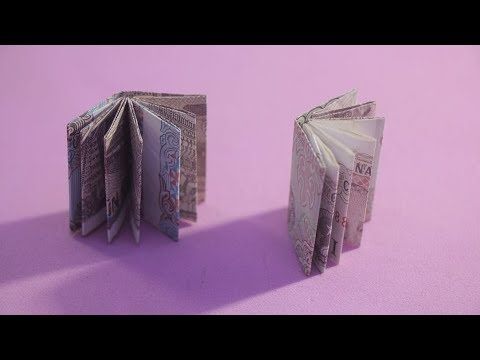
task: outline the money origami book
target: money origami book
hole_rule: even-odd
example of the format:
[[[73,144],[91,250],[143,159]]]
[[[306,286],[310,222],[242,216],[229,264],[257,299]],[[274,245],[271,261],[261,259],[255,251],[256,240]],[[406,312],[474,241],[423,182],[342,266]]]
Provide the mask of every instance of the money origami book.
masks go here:
[[[327,262],[338,265],[343,246],[355,248],[360,246],[364,222],[371,219],[372,207],[385,119],[375,116],[375,102],[356,103],[357,92],[353,90],[313,109],[296,119],[294,129],[289,200],[288,215],[288,232],[294,243],[295,251],[305,274],[309,275],[314,263],[321,273],[325,270]]]
[[[139,242],[141,218],[151,224],[170,238],[178,240],[180,219],[197,221],[197,204],[205,200],[206,124],[206,95],[183,95],[132,91],[117,93],[75,119],[67,125],[70,227],[72,231],[87,235],[106,221],[108,242],[112,241],[126,220],[130,225],[135,241]]]

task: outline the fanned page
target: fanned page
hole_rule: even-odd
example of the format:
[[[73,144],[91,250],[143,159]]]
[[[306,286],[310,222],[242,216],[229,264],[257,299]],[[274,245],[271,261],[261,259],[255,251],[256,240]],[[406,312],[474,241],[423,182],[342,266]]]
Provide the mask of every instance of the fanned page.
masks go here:
[[[102,102],[72,121],[67,126],[67,140],[68,162],[68,170],[69,192],[70,206],[69,210],[70,218],[70,230],[75,231],[80,229],[82,225],[82,207],[81,184],[81,131],[100,117],[102,117],[115,106],[116,102],[108,101]]]
[[[351,183],[355,160],[355,153],[342,143],[331,137],[322,130],[312,126],[311,124],[304,124],[308,131],[319,142],[323,143],[333,154],[339,166],[339,174],[335,199],[334,215],[332,223],[332,229],[331,240],[329,250],[329,256],[328,260],[335,264],[339,263],[341,254],[347,221],[348,203],[349,203]]]
[[[87,235],[101,225],[107,222],[107,238],[110,243],[120,231],[124,222],[128,222],[136,243],[140,238],[140,223],[142,218],[174,240],[178,240],[180,218],[196,222],[199,195],[198,172],[202,174],[202,199],[205,198],[206,97],[202,95],[182,95],[132,91],[115,94],[72,121],[67,126],[70,209],[70,229],[75,232],[80,230],[82,235]],[[201,156],[198,151],[197,134],[201,134]],[[198,127],[198,117],[202,126]]]
[[[81,162],[80,166],[81,174],[81,217],[82,235],[86,235],[105,222],[106,218],[105,168],[104,159],[104,137],[111,125],[115,117],[120,103],[118,103],[113,107],[108,109],[106,113],[97,118],[81,130],[80,143],[80,152]]]
[[[337,264],[340,258],[346,224],[349,194],[352,172],[354,161],[354,153],[349,149],[338,142],[332,141],[321,132],[316,129],[309,124],[305,124],[306,131],[314,143],[325,152],[328,151],[334,159],[337,168],[338,175],[332,187],[333,188],[329,198],[333,206],[332,220],[324,221],[319,227],[326,227],[330,232],[330,241],[327,248],[329,261],[330,260]],[[324,266],[318,269],[323,272]]]
[[[196,166],[197,170],[196,174],[197,182],[197,203],[201,203],[205,200],[206,180],[206,141],[207,119],[207,107],[205,95],[189,95],[165,93],[158,94],[152,93],[139,94],[136,98],[149,103],[174,109],[187,113],[195,115],[195,121],[194,130],[195,134],[196,160],[197,158]],[[194,136],[189,135],[189,139]]]
[[[311,232],[315,233],[312,261],[321,273],[325,270],[328,261],[334,265],[339,263],[342,251],[345,247],[356,248],[361,244],[364,223],[371,218],[374,192],[384,128],[384,118],[375,117],[375,102],[356,104],[357,92],[353,90],[314,108],[298,118],[295,123],[289,203],[289,229],[298,256],[304,272],[308,275],[311,271],[306,265],[304,252],[299,255],[298,244],[311,243]],[[303,161],[296,150],[297,133],[303,133],[314,156],[323,166],[320,170],[313,166],[310,170],[318,173],[307,181],[299,175],[305,170],[300,171]],[[323,183],[321,194],[318,200],[319,204],[318,213],[314,225],[299,221],[298,215],[306,211],[317,211],[316,207],[309,207],[309,204],[300,200],[301,196],[317,179]],[[296,226],[296,231],[290,230]],[[313,199],[311,203],[316,203]]]
[[[305,132],[297,121],[295,122],[292,155],[291,178],[289,199],[288,228],[289,233],[293,240],[295,251],[305,274],[310,274],[316,241],[317,227],[326,168],[321,158],[317,156]]]
[[[197,164],[196,160],[197,156],[196,147],[196,134],[195,130],[196,120],[195,114],[192,113],[150,103],[146,101],[138,101],[137,103],[143,108],[148,110],[159,118],[173,125],[180,130],[182,135],[181,140],[180,180],[179,184],[180,188],[180,216],[184,219],[196,221],[197,217],[196,207],[197,205]]]
[[[380,155],[383,138],[383,134],[385,119],[376,117],[374,118],[338,118],[337,121],[331,121],[331,119],[322,119],[313,121],[324,129],[329,127],[349,131],[361,135],[365,135],[375,139],[376,142],[371,179],[369,189],[365,221],[369,221],[371,219],[375,190],[375,186],[377,177]]]
[[[123,224],[130,207],[131,201],[131,183],[132,179],[131,164],[132,155],[130,139],[130,120],[127,99],[123,99],[113,122],[104,137],[105,188],[106,196],[107,224],[107,233],[109,243],[118,233]]]
[[[131,210],[129,216],[129,220],[131,229],[136,242],[138,243],[140,238],[141,203],[142,193],[142,165],[144,144],[139,123],[131,99],[128,99],[128,106],[130,118],[129,125],[132,156],[131,167],[132,178],[131,183]]]
[[[337,140],[353,151],[355,155],[355,160],[350,187],[349,206],[347,213],[347,220],[344,238],[344,242],[353,247],[360,246],[367,203],[367,199],[375,146],[375,139],[370,137],[332,128],[324,128],[323,130],[329,135]],[[312,123],[313,127],[319,125]]]
[[[142,124],[144,149],[142,158],[143,170],[141,206],[144,220],[148,222],[173,239],[178,240],[178,229],[180,217],[179,204],[180,200],[179,181],[180,176],[181,130],[174,125],[159,117],[146,107],[134,102],[135,114]]]
[[[332,229],[335,207],[335,197],[337,192],[337,188],[340,166],[331,150],[326,146],[316,134],[306,127],[305,132],[318,156],[325,165],[326,168],[324,180],[324,184],[321,197],[320,209],[316,234],[315,246],[313,262],[322,273],[326,267],[330,244],[332,237]]]

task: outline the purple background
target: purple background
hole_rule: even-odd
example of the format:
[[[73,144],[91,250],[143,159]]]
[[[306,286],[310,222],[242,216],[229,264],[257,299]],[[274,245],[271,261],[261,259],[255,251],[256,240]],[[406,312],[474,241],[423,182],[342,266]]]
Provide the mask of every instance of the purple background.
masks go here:
[[[151,47],[107,46],[4,46],[0,48],[0,200],[0,313],[393,313],[480,313],[480,124],[479,113],[480,47],[394,46],[163,46]],[[135,90],[207,94],[208,108],[207,152],[207,201],[199,207],[199,222],[182,228],[179,243],[170,240],[143,223],[140,246],[135,245],[127,226],[115,242],[107,246],[105,226],[87,238],[73,237],[68,230],[66,123],[99,101],[120,90]],[[359,101],[377,100],[378,114],[387,117],[372,221],[365,226],[361,248],[344,253],[340,265],[328,268],[326,273],[303,276],[286,229],[293,124],[294,118],[311,107],[353,88],[359,89]]]

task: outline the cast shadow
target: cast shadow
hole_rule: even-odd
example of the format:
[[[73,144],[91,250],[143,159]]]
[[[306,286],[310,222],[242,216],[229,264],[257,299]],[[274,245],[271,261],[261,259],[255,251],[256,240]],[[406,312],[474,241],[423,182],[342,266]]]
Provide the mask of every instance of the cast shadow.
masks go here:
[[[66,269],[80,269],[54,289],[52,295],[63,313],[199,313],[211,310],[297,282],[307,279],[300,269],[286,228],[287,210],[284,208],[196,231],[194,226],[185,228],[179,242],[172,241],[147,224],[142,223],[140,244],[134,244],[128,227],[124,227],[116,240],[111,244],[106,243],[105,226],[87,237],[73,236],[68,232],[68,213],[64,212],[14,223],[0,225],[1,242],[0,255],[0,284],[25,278]],[[312,271],[314,277],[319,271]]]

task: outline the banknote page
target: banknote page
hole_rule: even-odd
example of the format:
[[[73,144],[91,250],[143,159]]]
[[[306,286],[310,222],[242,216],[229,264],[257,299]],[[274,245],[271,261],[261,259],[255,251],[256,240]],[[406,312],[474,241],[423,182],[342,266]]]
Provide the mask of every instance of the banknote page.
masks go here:
[[[81,203],[82,219],[81,223],[82,235],[86,235],[106,221],[104,163],[104,136],[110,127],[120,103],[116,103],[116,105],[110,108],[104,115],[99,117],[86,126],[81,131],[80,149],[81,163]]]
[[[294,122],[294,133],[292,153],[291,176],[288,213],[288,230],[294,244],[295,251],[305,274],[309,275],[311,271],[311,267],[313,258],[321,203],[321,197],[323,189],[326,167],[320,158],[316,156],[316,152],[312,147],[307,136],[298,122]]]
[[[81,228],[81,193],[80,164],[81,160],[80,155],[80,138],[82,129],[100,116],[103,116],[109,107],[113,106],[110,101],[103,101],[75,119],[71,122],[67,124],[67,142],[68,164],[69,198],[69,203],[70,229],[75,232]]]
[[[130,172],[132,180],[131,185],[131,205],[129,217],[129,222],[135,240],[138,244],[140,237],[141,203],[142,189],[142,166],[143,144],[143,140],[138,120],[131,99],[128,99],[128,108],[130,121],[129,122],[130,138],[132,159]]]
[[[341,129],[353,132],[353,133],[366,135],[376,139],[376,144],[371,178],[370,183],[365,221],[366,222],[370,220],[372,216],[373,202],[374,200],[375,188],[380,160],[380,156],[383,139],[383,134],[385,119],[376,117],[374,118],[339,118],[340,121],[321,120],[317,120],[314,122],[321,121],[321,127],[332,127],[337,129]]]
[[[345,232],[344,241],[352,247],[356,247],[360,246],[362,235],[367,203],[370,177],[372,172],[373,158],[375,150],[376,140],[371,137],[356,134],[331,128],[326,127],[322,129],[328,134],[354,151],[355,155],[355,161],[350,193],[349,204],[347,215],[347,223]]]
[[[148,222],[173,239],[178,241],[180,212],[179,206],[180,198],[180,173],[181,151],[181,130],[174,125],[160,118],[149,109],[134,101],[135,114],[142,119],[143,137],[142,170],[142,215],[144,220]]]
[[[357,95],[357,91],[354,89],[338,97],[334,98],[330,100],[324,104],[314,108],[304,115],[308,122],[312,117],[318,116],[320,114],[335,110],[340,109],[347,107],[354,106],[356,103]]]
[[[358,121],[369,120],[375,117],[376,103],[371,101],[365,103],[338,109],[326,111],[320,113],[312,114],[309,119],[322,119],[330,122],[331,126],[357,132],[352,129],[351,121],[349,124],[341,124],[341,121],[328,121],[331,120],[349,120],[354,118]],[[363,134],[374,137],[377,139],[376,149],[373,162],[372,175],[369,188],[365,221],[369,221],[371,218],[375,188],[377,168],[380,154],[381,140],[380,141],[382,135],[378,135],[376,131],[374,134],[361,132]],[[324,126],[329,126],[329,124],[325,122]],[[383,126],[381,129],[383,135]]]
[[[362,118],[372,118],[375,116],[376,104],[375,102],[367,102],[360,104],[351,106],[319,113],[315,113],[311,114],[309,120],[320,119],[326,119],[330,120],[337,119]]]
[[[308,129],[316,136],[330,149],[338,163],[339,167],[339,173],[337,186],[334,216],[332,226],[332,232],[329,250],[329,261],[335,264],[339,263],[342,250],[345,231],[347,224],[347,216],[353,170],[354,170],[355,154],[352,150],[334,138],[325,133],[321,128],[317,127],[314,121],[308,123]]]
[[[318,221],[313,261],[321,273],[324,272],[327,262],[332,234],[332,229],[335,209],[336,197],[339,175],[339,165],[331,151],[322,141],[310,128],[309,124],[304,124],[304,130],[307,135],[312,146],[326,167],[324,182],[321,199],[320,211]]]
[[[180,182],[180,215],[182,219],[197,221],[197,162],[196,149],[195,114],[170,108],[165,106],[161,106],[143,101],[138,101],[134,100],[142,106],[147,109],[158,117],[180,129],[182,135],[181,140]]]
[[[120,230],[123,224],[129,210],[131,197],[131,169],[132,155],[130,139],[129,112],[127,108],[127,100],[124,98],[108,131],[104,137],[104,154],[105,172],[104,176],[105,180],[107,231],[108,242],[111,242]]]
[[[296,120],[294,124],[294,141],[292,153],[292,165],[290,186],[288,226],[290,235],[295,245],[295,250],[305,273],[309,275],[312,261],[321,273],[326,269],[327,262],[338,265],[342,252],[347,244],[349,248],[360,247],[364,223],[371,218],[375,185],[378,174],[378,168],[385,120],[376,116],[376,103],[372,101],[357,104],[357,90],[352,90],[310,110]],[[321,189],[318,199],[311,199],[310,203],[315,204],[305,218],[309,219],[308,226],[299,220],[299,213],[303,211],[301,196],[306,190],[315,186],[319,180]],[[305,157],[304,153],[315,159],[317,165],[309,165],[308,173],[312,175],[305,181],[306,176],[299,176],[298,164],[303,164]],[[303,153],[299,150],[299,139],[306,142],[300,148],[305,149]],[[314,249],[312,247],[312,231],[315,231]],[[313,213],[317,211],[318,202],[318,217],[312,221]]]
[[[138,100],[143,98],[148,102],[184,111],[195,114],[196,123],[195,123],[197,164],[197,203],[201,203],[205,200],[206,178],[206,141],[207,119],[207,112],[206,95],[183,95],[177,94],[161,93],[156,96],[148,95],[138,95]]]

